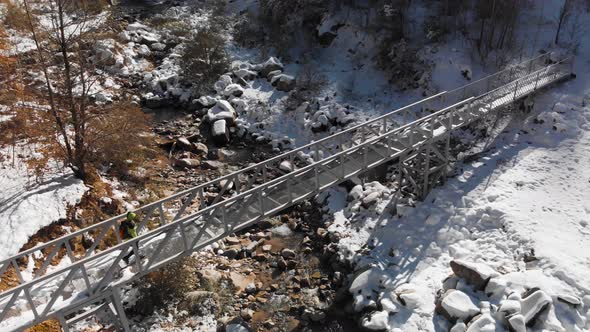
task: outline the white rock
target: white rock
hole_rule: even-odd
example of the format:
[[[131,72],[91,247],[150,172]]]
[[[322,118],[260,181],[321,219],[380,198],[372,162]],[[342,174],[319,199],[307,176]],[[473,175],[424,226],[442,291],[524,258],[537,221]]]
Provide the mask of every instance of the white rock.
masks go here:
[[[480,312],[479,308],[473,303],[470,297],[461,291],[456,290],[448,292],[442,301],[442,306],[449,315],[454,318],[460,319],[464,321],[474,316]]]
[[[286,160],[283,160],[279,165],[279,169],[285,172],[290,172],[295,169],[293,167],[293,166],[290,161]]]

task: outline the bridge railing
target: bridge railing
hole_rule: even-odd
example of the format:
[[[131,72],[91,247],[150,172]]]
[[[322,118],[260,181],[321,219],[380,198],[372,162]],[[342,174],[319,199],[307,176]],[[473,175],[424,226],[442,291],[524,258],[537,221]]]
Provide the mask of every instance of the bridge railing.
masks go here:
[[[135,278],[155,269],[169,261],[249,225],[252,221],[271,214],[290,204],[303,200],[312,194],[381,161],[362,159],[378,142],[389,148],[389,153],[398,153],[391,143],[393,139],[407,148],[422,143],[416,133],[429,129],[432,134],[460,109],[464,112],[470,109],[464,106],[473,99],[467,99],[406,125],[399,125],[394,119],[404,112],[413,113],[441,100],[445,92],[344,131],[269,160],[228,175],[142,208],[142,234],[137,238],[123,243],[116,237],[111,247],[101,247],[93,244],[101,240],[106,240],[108,229],[116,231],[119,219],[115,218],[102,223],[104,228],[91,227],[81,231],[101,230],[99,235],[89,247],[85,256],[76,256],[70,243],[71,237],[56,240],[53,244],[7,260],[14,267],[18,267],[18,260],[40,250],[50,261],[60,253],[51,246],[61,245],[67,256],[73,263],[64,268],[47,265],[44,269],[50,269],[49,273],[24,277],[19,269],[15,268],[20,284],[0,294],[0,323],[12,315],[31,315],[31,320],[40,321],[69,303],[77,303],[81,297],[91,297],[114,280],[121,260],[132,251],[149,253],[149,259],[144,263],[136,262]],[[564,61],[557,64],[538,70],[516,80],[511,89],[519,92],[519,81],[521,89],[554,73],[563,74],[568,63]],[[500,87],[478,96],[480,103],[488,102],[485,98],[488,94],[509,95]],[[209,204],[203,202],[208,199],[206,193],[214,190],[222,191],[219,196],[226,195],[222,200],[210,199]],[[288,193],[286,197],[274,201],[267,193],[278,190]],[[174,213],[167,216],[164,204],[176,199]],[[68,290],[81,288],[86,291],[77,292],[73,298],[63,299]],[[359,166],[353,171],[345,169],[345,161],[355,161]],[[299,185],[311,186],[312,190],[304,189],[297,191]],[[151,228],[148,222],[156,222],[158,227]],[[390,158],[392,154],[385,154],[382,158]],[[79,230],[77,236],[85,234]],[[123,276],[119,282],[127,280]],[[229,186],[228,181],[236,182]],[[327,176],[320,178],[319,173]]]

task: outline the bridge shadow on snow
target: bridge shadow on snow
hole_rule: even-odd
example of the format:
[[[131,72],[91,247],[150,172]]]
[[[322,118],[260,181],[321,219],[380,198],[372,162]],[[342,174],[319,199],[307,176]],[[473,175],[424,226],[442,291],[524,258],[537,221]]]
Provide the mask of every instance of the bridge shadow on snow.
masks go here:
[[[414,209],[399,209],[398,216],[392,216],[387,213],[380,215],[371,232],[368,242],[375,244],[370,255],[361,257],[361,265],[373,263],[385,270],[393,277],[390,286],[396,288],[404,284],[412,282],[419,268],[423,270],[436,262],[437,250],[447,251],[449,246],[454,243],[453,232],[458,232],[448,224],[448,220],[457,214],[450,207],[465,207],[464,196],[483,185],[484,191],[495,176],[501,173],[503,167],[510,167],[509,161],[516,163],[518,154],[524,149],[530,146],[525,135],[521,133],[522,119],[514,118],[500,134],[493,138],[485,151],[479,153],[479,158],[470,164],[458,165],[443,186],[437,187],[431,191],[424,201],[418,203]],[[390,317],[390,322],[405,323],[416,312],[409,310],[403,310]],[[435,315],[432,320],[436,331],[448,331],[449,326],[445,319]],[[443,280],[426,280],[433,287],[431,292],[435,292]],[[464,226],[493,227],[498,228],[498,226],[480,225],[479,221],[468,223]],[[387,207],[390,211],[394,210],[395,203],[392,199]],[[422,279],[420,286],[427,286]],[[502,218],[500,214],[492,217]],[[365,222],[360,220],[356,223]]]

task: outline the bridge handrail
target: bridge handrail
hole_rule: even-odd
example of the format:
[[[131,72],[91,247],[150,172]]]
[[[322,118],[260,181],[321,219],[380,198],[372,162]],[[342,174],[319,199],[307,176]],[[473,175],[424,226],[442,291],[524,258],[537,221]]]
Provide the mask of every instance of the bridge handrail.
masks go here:
[[[263,188],[285,181],[288,177],[306,172],[312,169],[320,163],[325,163],[333,160],[343,154],[370,144],[378,140],[384,136],[399,132],[439,116],[453,108],[457,107],[499,90],[501,88],[497,88],[485,94],[475,97],[471,97],[428,115],[406,124],[391,130],[381,135],[373,137],[355,146],[343,151],[341,151],[304,167],[299,168],[278,178],[270,180],[265,183],[202,209],[190,215],[147,232],[135,238],[123,243],[118,244],[97,254],[79,260],[66,267],[30,281],[27,284],[31,283],[37,280],[42,281],[56,275],[58,272],[67,270],[82,263],[90,261],[94,258],[99,258],[109,253],[120,249],[127,246],[131,243],[146,239],[154,236],[176,226],[175,224],[188,221],[203,214],[221,206],[235,201],[243,197],[250,195]],[[515,81],[524,80],[533,76],[537,73],[562,63],[566,60],[564,60],[543,68]],[[0,297],[10,292],[6,292],[0,293]],[[21,288],[20,285],[13,289],[17,290]]]

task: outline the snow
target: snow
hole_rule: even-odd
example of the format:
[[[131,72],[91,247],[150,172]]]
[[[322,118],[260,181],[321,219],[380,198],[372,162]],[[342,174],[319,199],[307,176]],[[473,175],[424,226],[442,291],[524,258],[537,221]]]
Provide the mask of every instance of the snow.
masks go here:
[[[64,169],[55,162],[50,163],[49,169],[45,171],[39,182],[35,181],[32,171],[28,170],[24,160],[17,156],[12,164],[12,148],[0,148],[0,155],[6,159],[0,162],[0,221],[0,235],[0,259],[5,259],[17,253],[23,245],[27,243],[30,237],[42,228],[58,220],[66,217],[67,207],[77,204],[88,189],[81,180],[75,178],[70,171]],[[23,146],[17,146],[16,155],[27,153]]]

